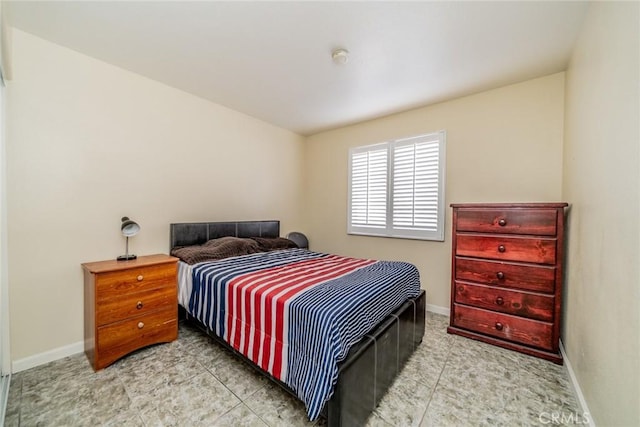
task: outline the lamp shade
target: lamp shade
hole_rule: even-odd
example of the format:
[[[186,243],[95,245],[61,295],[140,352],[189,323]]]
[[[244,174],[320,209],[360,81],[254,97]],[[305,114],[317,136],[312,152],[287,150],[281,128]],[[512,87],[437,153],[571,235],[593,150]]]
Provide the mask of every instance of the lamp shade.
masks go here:
[[[124,236],[128,237],[136,235],[140,230],[140,226],[134,221],[130,219],[127,217],[122,217],[121,231]]]

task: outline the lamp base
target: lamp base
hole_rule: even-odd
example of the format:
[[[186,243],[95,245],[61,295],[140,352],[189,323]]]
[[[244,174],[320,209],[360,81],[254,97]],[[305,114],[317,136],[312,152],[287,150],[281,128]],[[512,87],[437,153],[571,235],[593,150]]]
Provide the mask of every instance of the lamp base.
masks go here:
[[[137,258],[137,256],[133,254],[128,254],[130,255],[122,255],[117,257],[117,261],[124,261],[133,260]]]

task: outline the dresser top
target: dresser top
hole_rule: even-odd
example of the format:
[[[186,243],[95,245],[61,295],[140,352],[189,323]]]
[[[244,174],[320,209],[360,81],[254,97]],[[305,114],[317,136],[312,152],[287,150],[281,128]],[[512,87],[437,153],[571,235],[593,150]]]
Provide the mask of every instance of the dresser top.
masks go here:
[[[564,202],[527,202],[525,203],[475,203],[451,204],[450,206],[454,208],[563,208],[568,206],[568,203]]]
[[[140,256],[134,260],[122,261],[114,260],[116,259],[95,262],[83,263],[82,267],[90,273],[101,273],[113,271],[125,270],[131,268],[147,266],[168,263],[174,263],[178,261],[178,258],[164,254],[154,254],[156,255]]]

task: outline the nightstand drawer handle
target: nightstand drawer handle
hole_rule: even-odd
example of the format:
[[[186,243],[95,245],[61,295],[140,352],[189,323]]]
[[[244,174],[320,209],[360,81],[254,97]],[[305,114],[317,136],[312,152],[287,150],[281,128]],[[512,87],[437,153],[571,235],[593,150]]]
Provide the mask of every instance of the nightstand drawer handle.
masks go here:
[[[499,245],[498,247],[498,251],[501,253],[503,253],[507,250],[506,249],[504,245]]]
[[[507,224],[507,223],[506,219],[502,218],[498,221],[498,224],[503,227]]]
[[[496,304],[499,305],[503,305],[504,303],[504,301],[502,297],[497,297],[495,301]]]
[[[136,307],[139,311],[139,309],[143,308],[143,303],[140,301],[138,301],[136,305]]]
[[[138,275],[137,278],[138,281],[142,281],[143,279],[143,275]]]
[[[504,279],[505,276],[503,272],[500,271],[496,273],[496,277],[501,280]]]
[[[144,327],[144,323],[143,322],[139,322],[137,326],[138,326],[138,329],[142,329]]]
[[[495,325],[495,329],[499,331],[502,331],[503,327],[503,324],[499,323],[501,322],[496,322]]]

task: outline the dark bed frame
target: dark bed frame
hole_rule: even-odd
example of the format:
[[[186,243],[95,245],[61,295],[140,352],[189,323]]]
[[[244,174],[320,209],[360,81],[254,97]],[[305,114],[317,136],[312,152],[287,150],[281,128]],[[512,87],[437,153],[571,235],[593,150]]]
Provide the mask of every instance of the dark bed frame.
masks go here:
[[[339,377],[333,395],[324,407],[322,414],[330,427],[339,426],[360,426],[365,424],[368,417],[376,407],[406,362],[421,342],[425,327],[425,294],[423,289],[418,296],[405,302],[373,329],[357,344],[350,349],[346,359],[339,364]],[[241,221],[237,222],[176,223],[170,225],[170,247],[174,247],[201,244],[211,239],[228,236],[243,237],[280,237],[280,221]],[[187,318],[223,346],[237,355],[255,369],[282,387],[294,396],[296,395],[288,386],[259,368],[196,319],[181,309]]]

